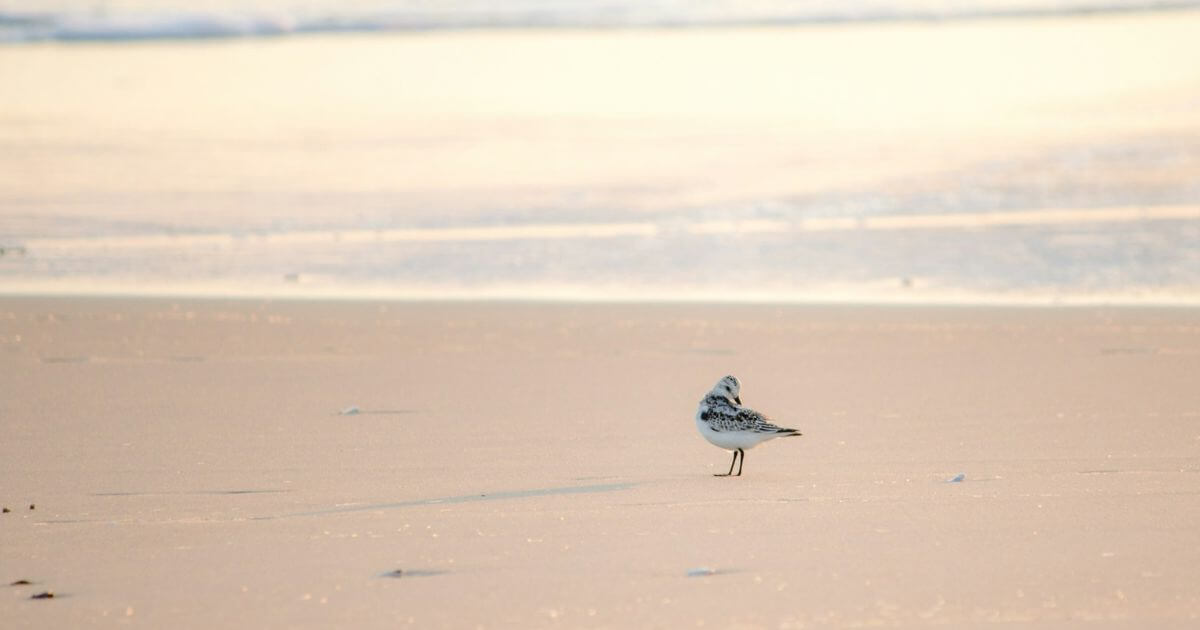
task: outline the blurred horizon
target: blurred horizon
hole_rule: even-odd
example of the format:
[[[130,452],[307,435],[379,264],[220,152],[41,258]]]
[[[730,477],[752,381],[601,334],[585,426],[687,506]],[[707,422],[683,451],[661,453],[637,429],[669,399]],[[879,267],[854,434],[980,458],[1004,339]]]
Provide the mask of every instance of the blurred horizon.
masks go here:
[[[1076,16],[1192,10],[1200,8],[1200,0],[860,0],[851,3],[834,0],[707,0],[684,2],[669,0],[518,0],[500,3],[483,0],[159,0],[42,0],[34,7],[26,0],[0,0],[0,43],[56,41],[124,41],[277,36],[329,33],[409,32],[467,29],[592,28],[662,28],[826,25],[872,22],[922,22]]]

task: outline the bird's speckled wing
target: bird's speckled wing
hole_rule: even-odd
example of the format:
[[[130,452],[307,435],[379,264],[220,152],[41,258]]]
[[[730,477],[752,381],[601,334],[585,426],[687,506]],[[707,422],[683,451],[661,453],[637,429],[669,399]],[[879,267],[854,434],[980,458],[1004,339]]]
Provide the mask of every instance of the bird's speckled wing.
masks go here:
[[[723,397],[714,396],[704,399],[707,409],[701,413],[701,420],[707,422],[712,430],[718,432],[732,432],[743,431],[759,433],[791,433],[796,431],[774,425],[769,419],[754,410],[742,407],[736,407]]]

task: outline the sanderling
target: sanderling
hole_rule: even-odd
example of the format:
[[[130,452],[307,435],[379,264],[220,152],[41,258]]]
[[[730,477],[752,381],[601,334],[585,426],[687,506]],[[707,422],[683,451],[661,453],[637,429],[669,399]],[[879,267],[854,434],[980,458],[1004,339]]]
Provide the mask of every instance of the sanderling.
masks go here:
[[[751,409],[742,406],[739,395],[740,383],[736,377],[730,375],[722,378],[700,402],[696,415],[697,426],[702,436],[715,446],[734,452],[729,472],[715,476],[733,476],[733,466],[741,454],[741,463],[744,464],[744,451],[772,438],[802,435],[798,430],[780,427],[774,424],[765,416]],[[741,475],[743,465],[739,464],[736,476]]]

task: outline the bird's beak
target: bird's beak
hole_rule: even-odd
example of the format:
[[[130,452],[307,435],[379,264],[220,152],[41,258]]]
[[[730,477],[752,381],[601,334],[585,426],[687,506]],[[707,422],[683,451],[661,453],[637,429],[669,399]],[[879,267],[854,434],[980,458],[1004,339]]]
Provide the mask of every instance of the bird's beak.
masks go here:
[[[740,405],[741,404],[740,397],[735,397],[734,400],[736,403]]]

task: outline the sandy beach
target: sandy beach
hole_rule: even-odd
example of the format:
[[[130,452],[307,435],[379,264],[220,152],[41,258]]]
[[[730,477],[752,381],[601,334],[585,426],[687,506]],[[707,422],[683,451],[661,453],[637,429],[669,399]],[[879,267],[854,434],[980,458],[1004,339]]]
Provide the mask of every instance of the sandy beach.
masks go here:
[[[802,628],[853,627],[1188,628],[1200,623],[1200,321],[1191,309],[1077,309],[206,301],[14,298],[0,300],[0,504],[0,625],[6,628],[145,627],[149,628],[626,627]],[[716,478],[730,458],[698,436],[692,417],[698,399],[726,372],[743,380],[743,401],[806,434],[751,450],[741,478]]]
[[[889,19],[887,2],[857,21],[672,28],[470,28],[429,31],[296,32],[225,38],[167,30],[87,41],[23,40],[0,51],[0,507],[0,628],[858,628],[1200,628],[1200,310],[1200,232],[1200,10],[1077,11],[1045,1],[1040,13],[960,13],[953,19]],[[693,418],[698,400],[726,373],[742,379],[742,401],[805,433],[749,451],[741,478],[717,478],[731,458],[699,436]],[[0,34],[50,28],[50,17],[7,17]],[[77,1],[60,22],[104,22],[105,12]],[[182,0],[166,24],[198,24]],[[160,3],[129,0],[113,23]],[[363,2],[284,3],[302,12]],[[609,9],[606,1],[543,3]],[[227,3],[246,12],[265,3]]]

